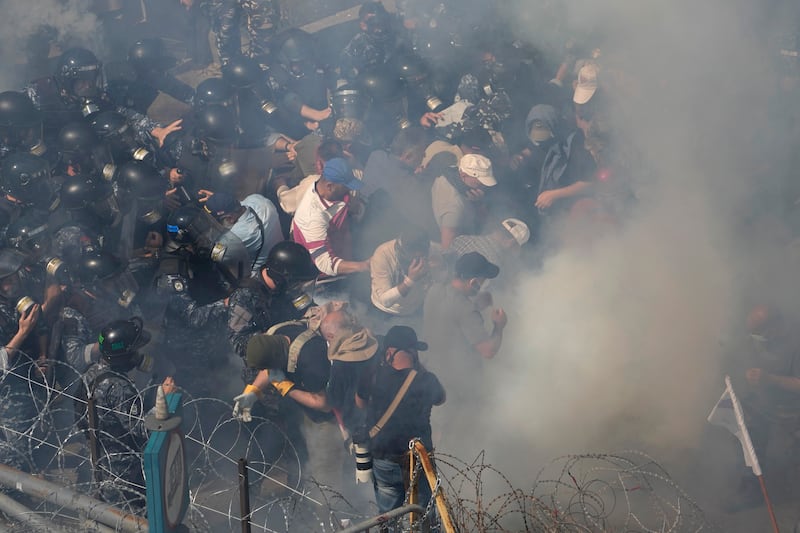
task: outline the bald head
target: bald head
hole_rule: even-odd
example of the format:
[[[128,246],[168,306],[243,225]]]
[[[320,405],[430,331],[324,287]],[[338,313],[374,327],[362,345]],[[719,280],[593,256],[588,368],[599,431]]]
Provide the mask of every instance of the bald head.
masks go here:
[[[330,342],[345,334],[352,334],[359,329],[357,318],[351,313],[345,309],[337,309],[326,313],[320,324],[320,332],[325,339]]]

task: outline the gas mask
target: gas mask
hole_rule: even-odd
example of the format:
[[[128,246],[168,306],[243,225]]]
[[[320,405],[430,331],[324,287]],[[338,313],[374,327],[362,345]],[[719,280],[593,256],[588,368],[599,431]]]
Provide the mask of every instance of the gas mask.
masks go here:
[[[305,282],[297,282],[289,285],[286,290],[285,294],[296,310],[300,312],[304,311],[312,305],[316,284],[316,279]]]
[[[384,44],[390,41],[391,37],[392,37],[390,19],[388,14],[379,13],[368,17],[364,21],[366,28],[365,32],[371,42],[378,44]]]
[[[112,157],[116,162],[125,161],[131,159],[148,163],[155,166],[155,155],[147,149],[141,146],[135,137],[133,130],[126,124],[122,129],[108,139],[108,146]],[[107,174],[113,175],[114,169],[103,169],[104,178],[109,179]]]

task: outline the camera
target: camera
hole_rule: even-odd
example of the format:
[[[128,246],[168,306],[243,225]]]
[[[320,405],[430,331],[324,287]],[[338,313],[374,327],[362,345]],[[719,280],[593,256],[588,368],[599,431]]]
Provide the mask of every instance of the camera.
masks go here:
[[[371,483],[373,479],[373,460],[370,448],[370,439],[367,431],[360,431],[353,435],[353,445],[356,461],[356,483]]]
[[[373,475],[372,471],[373,467],[373,459],[368,444],[364,444],[354,443],[354,447],[356,460],[356,483],[371,483],[373,479]]]

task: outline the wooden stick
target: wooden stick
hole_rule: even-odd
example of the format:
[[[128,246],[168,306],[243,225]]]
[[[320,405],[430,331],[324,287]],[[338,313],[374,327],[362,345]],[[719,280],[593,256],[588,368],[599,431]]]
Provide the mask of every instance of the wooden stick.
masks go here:
[[[773,528],[774,533],[779,533],[779,529],[772,503],[768,495],[767,489],[762,475],[756,476],[759,480],[763,496],[765,500]]]
[[[419,440],[414,440],[414,447],[419,454],[419,458],[430,487],[432,491],[436,487],[437,475],[427,451],[424,446]],[[438,510],[445,533],[456,533],[456,529],[453,523],[447,507],[443,491],[440,487],[434,497],[436,506]]]

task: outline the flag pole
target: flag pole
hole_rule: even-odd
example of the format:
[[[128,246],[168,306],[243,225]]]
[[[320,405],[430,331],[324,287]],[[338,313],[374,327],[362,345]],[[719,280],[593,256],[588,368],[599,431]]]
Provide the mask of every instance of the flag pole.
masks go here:
[[[774,533],[780,533],[773,506],[771,501],[768,495],[767,489],[762,475],[758,475],[757,477],[759,481],[763,496],[765,501],[772,525]]]

